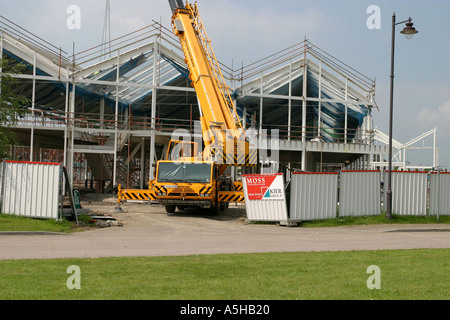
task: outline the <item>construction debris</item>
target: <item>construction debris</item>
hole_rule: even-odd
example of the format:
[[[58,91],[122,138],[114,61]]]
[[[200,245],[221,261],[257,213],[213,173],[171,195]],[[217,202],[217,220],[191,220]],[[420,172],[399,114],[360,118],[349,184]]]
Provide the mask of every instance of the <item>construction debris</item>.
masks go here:
[[[103,216],[97,215],[99,216],[92,216],[90,221],[95,223],[95,225],[101,228],[118,227],[123,227],[123,223],[116,221],[116,218],[109,216]]]

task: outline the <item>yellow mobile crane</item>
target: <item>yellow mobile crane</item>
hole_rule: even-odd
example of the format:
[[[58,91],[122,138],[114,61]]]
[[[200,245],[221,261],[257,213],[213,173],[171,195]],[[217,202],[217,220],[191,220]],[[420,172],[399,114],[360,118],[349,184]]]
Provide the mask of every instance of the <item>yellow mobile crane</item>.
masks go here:
[[[244,202],[244,197],[241,182],[233,182],[229,176],[225,176],[226,169],[230,166],[239,166],[243,167],[256,166],[257,162],[257,151],[251,148],[246,137],[218,63],[198,12],[197,2],[193,5],[188,3],[184,4],[182,0],[168,0],[172,11],[172,26],[174,34],[178,36],[190,73],[189,77],[196,91],[200,109],[200,117],[203,139],[203,151],[200,155],[197,151],[200,147],[197,142],[171,141],[164,160],[158,161],[156,165],[155,179],[150,182],[149,192],[144,192],[137,190],[122,190],[119,185],[119,203],[125,200],[143,200],[143,195],[149,200],[156,200],[165,206],[167,213],[174,213],[177,207],[181,209],[192,207],[211,207],[214,211],[225,210],[230,202]]]

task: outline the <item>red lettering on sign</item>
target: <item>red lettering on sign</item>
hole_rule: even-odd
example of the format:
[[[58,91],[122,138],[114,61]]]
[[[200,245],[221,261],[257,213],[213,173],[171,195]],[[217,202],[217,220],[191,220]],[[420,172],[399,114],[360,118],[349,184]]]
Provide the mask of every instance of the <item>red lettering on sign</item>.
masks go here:
[[[248,196],[249,200],[259,200],[263,199],[267,191],[270,187],[276,178],[277,176],[275,175],[273,176],[253,176],[243,177],[246,179],[247,191]]]

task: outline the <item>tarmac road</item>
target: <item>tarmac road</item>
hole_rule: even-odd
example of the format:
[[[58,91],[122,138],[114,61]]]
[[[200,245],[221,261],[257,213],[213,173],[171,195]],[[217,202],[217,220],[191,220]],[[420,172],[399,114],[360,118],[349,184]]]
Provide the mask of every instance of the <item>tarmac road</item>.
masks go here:
[[[114,207],[110,205],[94,206],[82,206],[97,212],[112,215],[120,222],[124,223],[124,227],[115,227],[82,232],[68,235],[54,234],[0,234],[0,260],[21,259],[90,258],[144,256],[166,256],[240,253],[332,251],[403,249],[436,248],[450,248],[450,225],[387,225],[320,228],[283,227],[276,225],[246,224],[245,213],[242,207],[233,206],[226,212],[216,217],[200,215],[178,214],[167,216],[163,208],[154,205],[138,204],[124,204],[125,213],[113,213]]]

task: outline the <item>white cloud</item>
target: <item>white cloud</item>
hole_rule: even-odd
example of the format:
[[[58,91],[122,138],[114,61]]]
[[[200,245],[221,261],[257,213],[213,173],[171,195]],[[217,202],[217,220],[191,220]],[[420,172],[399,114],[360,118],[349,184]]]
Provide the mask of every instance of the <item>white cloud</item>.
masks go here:
[[[450,131],[450,126],[448,125],[450,122],[450,99],[444,103],[444,104],[433,110],[428,108],[422,108],[416,118],[416,122],[424,126],[437,126],[440,130],[445,131]]]

